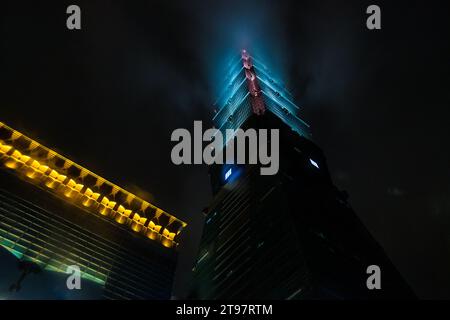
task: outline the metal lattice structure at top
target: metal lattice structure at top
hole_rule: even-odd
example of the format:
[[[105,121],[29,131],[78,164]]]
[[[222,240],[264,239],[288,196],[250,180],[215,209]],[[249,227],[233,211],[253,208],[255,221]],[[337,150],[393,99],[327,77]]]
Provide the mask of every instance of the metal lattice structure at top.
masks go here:
[[[213,119],[216,127],[224,133],[226,129],[238,129],[252,114],[261,115],[268,111],[274,114],[301,136],[311,138],[310,128],[308,124],[301,119],[297,115],[299,108],[292,100],[292,94],[287,90],[283,84],[278,81],[274,80],[267,67],[259,60],[249,55],[247,51],[243,50],[240,56],[235,58],[230,64],[229,71],[224,84],[225,87],[214,105],[216,113]]]
[[[100,215],[120,225],[127,227],[136,233],[159,242],[167,248],[174,248],[178,245],[177,240],[186,223],[161,209],[79,165],[32,139],[0,122],[0,162],[4,168],[30,183],[53,194],[78,207],[93,214]]]

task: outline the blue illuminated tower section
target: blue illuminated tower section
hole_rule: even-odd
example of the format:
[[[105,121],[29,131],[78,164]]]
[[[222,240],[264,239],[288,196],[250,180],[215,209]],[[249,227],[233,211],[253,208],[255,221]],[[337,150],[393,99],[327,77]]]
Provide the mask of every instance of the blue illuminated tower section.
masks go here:
[[[292,101],[292,96],[281,83],[273,79],[264,64],[244,50],[231,64],[224,88],[215,105],[214,124],[225,135],[227,129],[279,129],[279,170],[275,175],[260,175],[259,165],[215,164],[209,167],[209,172],[214,198],[204,211],[205,223],[197,260],[193,269],[194,273],[191,298],[204,299],[383,299],[414,298],[414,295],[381,248],[366,229],[349,205],[346,192],[338,189],[332,182],[323,152],[311,139],[310,126],[298,116],[299,109]],[[369,290],[366,285],[367,277],[366,269],[371,265],[378,265],[383,273],[383,290]]]
[[[225,81],[224,89],[215,104],[216,113],[213,120],[217,128],[225,133],[225,129],[235,129],[240,128],[249,117],[253,115],[263,115],[267,112],[270,112],[279,118],[289,127],[300,135],[309,138],[311,134],[310,133],[309,125],[296,115],[300,109],[296,104],[292,102],[292,96],[282,83],[275,81],[264,64],[257,59],[249,55],[247,51],[243,50],[240,56],[230,64],[230,71]]]

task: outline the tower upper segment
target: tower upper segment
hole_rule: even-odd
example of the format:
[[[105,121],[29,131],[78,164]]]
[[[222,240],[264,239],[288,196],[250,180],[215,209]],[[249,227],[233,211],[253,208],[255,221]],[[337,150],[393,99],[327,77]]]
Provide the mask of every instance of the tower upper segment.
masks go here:
[[[266,66],[258,59],[250,55],[247,50],[242,50],[240,55],[231,62],[229,66],[229,72],[225,82],[223,90],[215,104],[215,109],[216,113],[213,120],[217,128],[224,132],[227,129],[238,129],[252,115],[262,116],[267,112],[273,113],[292,129],[302,136],[309,138],[311,137],[309,125],[297,115],[299,108],[292,100],[292,95],[284,86],[281,82],[276,80],[271,74]]]

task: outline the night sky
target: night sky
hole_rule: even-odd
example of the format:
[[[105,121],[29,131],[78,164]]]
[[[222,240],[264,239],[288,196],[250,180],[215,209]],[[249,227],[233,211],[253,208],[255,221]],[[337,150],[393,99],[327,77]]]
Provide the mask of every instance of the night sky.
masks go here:
[[[395,5],[378,1],[185,1],[14,1],[1,2],[0,120],[63,154],[91,170],[144,197],[189,223],[180,248],[180,258],[174,293],[181,298],[185,295],[203,224],[202,210],[212,198],[206,166],[174,166],[170,159],[172,131],[177,128],[192,128],[194,120],[203,120],[208,126],[213,115],[213,104],[225,72],[225,60],[243,47],[255,52],[285,81],[301,108],[300,115],[311,125],[314,140],[325,152],[333,178],[337,186],[348,191],[353,208],[418,295],[423,298],[450,298],[450,94],[448,12],[444,1],[395,1]],[[382,30],[370,31],[365,27],[367,15],[365,11],[369,4],[378,4],[382,11]],[[82,11],[82,31],[71,31],[66,28],[66,6],[78,4]],[[11,264],[10,257],[0,252],[0,265]],[[5,282],[0,281],[0,296]]]

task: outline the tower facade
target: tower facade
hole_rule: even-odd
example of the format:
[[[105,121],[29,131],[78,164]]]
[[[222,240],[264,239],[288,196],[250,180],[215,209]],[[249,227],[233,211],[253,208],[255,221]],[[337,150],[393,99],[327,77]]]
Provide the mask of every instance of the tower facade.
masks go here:
[[[123,299],[170,299],[177,258],[177,248],[180,235],[186,223],[130,192],[116,185],[4,124],[0,123],[0,233],[0,245],[17,258],[20,265],[32,270],[65,274],[70,266],[79,267],[83,283],[96,284],[100,289],[98,298]],[[11,284],[11,298],[22,287],[26,291],[25,286],[19,281]],[[60,292],[50,298],[65,298],[65,277]],[[33,298],[47,298],[37,290]]]
[[[278,129],[280,136],[279,160],[280,164],[278,173],[271,176],[260,175],[259,165],[214,164],[209,169],[214,198],[205,212],[205,223],[197,261],[193,269],[194,273],[191,297],[201,299],[358,299],[385,298],[413,298],[414,294],[377,243],[363,225],[348,203],[346,193],[338,190],[331,180],[325,157],[312,140],[309,125],[297,116],[299,109],[292,101],[292,97],[283,85],[273,79],[263,64],[244,50],[231,66],[224,91],[216,103],[215,126],[221,130],[242,128],[269,129]],[[381,269],[381,290],[369,289],[367,285],[367,268],[374,265]]]

